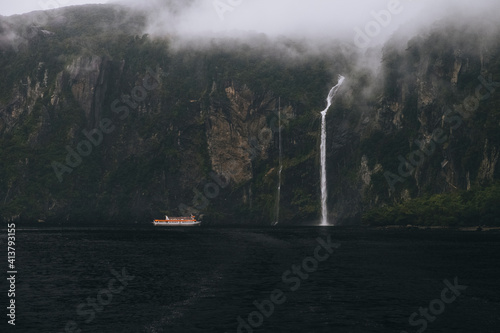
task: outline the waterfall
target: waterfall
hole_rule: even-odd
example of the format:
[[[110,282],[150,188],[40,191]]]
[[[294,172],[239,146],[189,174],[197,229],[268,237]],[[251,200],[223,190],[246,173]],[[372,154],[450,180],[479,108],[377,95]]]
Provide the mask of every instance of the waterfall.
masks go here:
[[[345,78],[339,74],[338,83],[330,91],[327,98],[327,105],[326,109],[321,112],[322,119],[321,128],[321,144],[320,148],[321,152],[321,210],[321,225],[325,226],[328,225],[327,216],[327,190],[326,167],[326,141],[327,137],[326,130],[326,115],[332,103],[332,101],[338,90],[342,84]]]
[[[278,177],[277,196],[275,206],[276,204],[275,210],[276,208],[276,219],[273,225],[277,225],[279,222],[280,200],[281,183],[282,165],[282,147],[281,126],[281,118],[280,103],[280,99],[279,97],[278,117],[279,121],[278,125],[279,139],[279,162]]]

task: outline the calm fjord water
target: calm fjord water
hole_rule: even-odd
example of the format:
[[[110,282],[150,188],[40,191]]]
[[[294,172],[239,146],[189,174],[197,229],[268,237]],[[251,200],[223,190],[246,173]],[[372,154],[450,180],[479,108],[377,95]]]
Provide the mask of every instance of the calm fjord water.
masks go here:
[[[17,230],[17,254],[18,276],[16,298],[16,328],[6,326],[5,313],[1,332],[208,332],[327,332],[416,332],[426,326],[425,332],[500,332],[500,233],[416,230],[376,230],[309,227],[305,228],[245,229],[202,228],[190,229],[127,229],[107,228],[52,230]],[[446,279],[453,286],[455,279],[466,288],[457,290],[461,295],[447,304],[441,301]],[[340,247],[327,249],[317,239],[328,242],[328,237]],[[417,312],[430,306],[436,315],[427,312],[428,319]],[[294,274],[292,265],[301,265],[300,272]],[[448,290],[444,297],[450,299],[455,296]],[[3,233],[0,242],[3,248],[6,240]],[[413,327],[408,323],[413,313],[418,313],[413,317]]]

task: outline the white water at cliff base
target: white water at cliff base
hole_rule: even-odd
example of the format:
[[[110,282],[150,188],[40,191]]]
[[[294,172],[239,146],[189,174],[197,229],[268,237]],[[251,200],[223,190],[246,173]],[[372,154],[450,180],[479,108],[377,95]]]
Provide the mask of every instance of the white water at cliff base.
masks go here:
[[[321,112],[322,117],[321,132],[321,144],[320,148],[321,154],[321,210],[321,226],[328,226],[327,213],[327,189],[326,166],[326,141],[327,137],[326,128],[326,115],[338,90],[342,84],[345,79],[343,76],[339,75],[338,82],[330,91],[327,98],[327,105],[326,109]]]

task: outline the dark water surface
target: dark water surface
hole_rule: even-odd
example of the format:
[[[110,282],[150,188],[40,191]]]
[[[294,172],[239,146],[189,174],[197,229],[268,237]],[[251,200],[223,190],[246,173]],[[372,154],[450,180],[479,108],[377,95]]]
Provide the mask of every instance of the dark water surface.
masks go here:
[[[17,230],[17,258],[18,274],[16,298],[17,309],[16,328],[7,326],[4,312],[0,332],[238,332],[238,316],[246,323],[240,325],[239,332],[415,332],[426,327],[425,332],[500,332],[500,233],[482,232],[341,229],[335,228],[215,229],[207,228],[166,229],[93,229]],[[446,279],[453,285],[456,277],[458,284],[468,286],[457,298],[450,290],[443,293],[449,304],[441,301]],[[331,254],[318,244],[318,236],[326,242],[328,236],[341,247],[331,249]],[[410,315],[432,305],[434,313],[413,316],[414,326],[409,325]],[[304,263],[310,274],[301,268],[300,276],[287,270]],[[256,312],[255,301],[263,306],[266,316]],[[0,247],[6,248],[6,231],[0,237]],[[324,261],[313,260],[315,251]],[[279,300],[279,304],[270,305],[270,299]],[[2,290],[8,290],[3,277]]]

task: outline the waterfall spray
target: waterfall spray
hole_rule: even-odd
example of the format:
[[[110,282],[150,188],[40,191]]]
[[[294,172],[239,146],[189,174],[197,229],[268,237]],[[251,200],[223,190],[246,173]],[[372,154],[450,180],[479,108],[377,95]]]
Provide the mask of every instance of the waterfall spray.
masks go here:
[[[320,148],[321,152],[321,206],[322,210],[321,221],[321,225],[325,226],[328,225],[327,216],[327,190],[326,167],[326,115],[332,103],[333,98],[342,84],[345,78],[339,74],[338,83],[330,91],[327,98],[327,106],[325,110],[321,112],[322,119],[321,130],[321,144]]]

